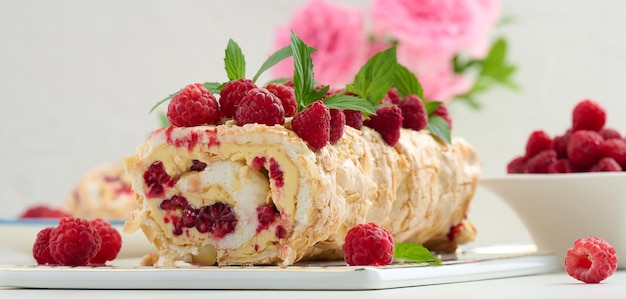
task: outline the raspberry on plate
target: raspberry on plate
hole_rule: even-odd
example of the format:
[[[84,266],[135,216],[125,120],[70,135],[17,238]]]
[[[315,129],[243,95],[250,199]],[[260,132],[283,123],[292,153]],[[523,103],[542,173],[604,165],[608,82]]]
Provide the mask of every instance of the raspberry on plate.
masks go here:
[[[607,115],[605,109],[598,103],[594,101],[589,99],[585,99],[580,102],[574,107],[572,115],[572,127],[574,131],[583,130],[599,131],[604,127],[606,120]]]
[[[567,273],[572,277],[586,283],[598,283],[612,275],[616,271],[618,258],[615,248],[606,241],[597,237],[592,237],[588,238],[583,238],[576,240],[572,248],[567,251],[565,263]]]
[[[99,218],[90,221],[91,226],[97,231],[102,240],[100,249],[94,257],[90,261],[91,264],[103,264],[107,261],[111,261],[116,258],[121,248],[122,244],[122,239],[120,234],[109,222]]]
[[[252,89],[257,87],[253,81],[249,79],[244,78],[240,78],[226,83],[220,93],[219,103],[221,111],[225,117],[230,118],[234,117],[236,113],[237,108],[240,102],[248,91]]]
[[[281,100],[275,95],[266,89],[264,88],[254,88],[249,90],[241,100],[236,110],[235,119],[239,127],[249,123],[253,123],[264,124],[270,126],[284,124],[285,114]]]
[[[217,124],[220,118],[220,112],[217,101],[213,95],[200,83],[187,85],[181,92],[174,96],[168,105],[167,118],[173,126],[184,127],[189,127],[207,124]]]
[[[58,264],[68,266],[80,266],[89,264],[90,260],[97,254],[100,249],[102,240],[97,231],[91,225],[88,220],[74,217],[65,217],[60,220],[59,224],[50,234],[49,246],[51,255]]]
[[[330,123],[331,117],[329,108],[320,100],[319,100],[312,103],[303,110],[294,116],[291,123],[293,131],[309,145],[312,149],[319,149],[324,147],[330,140]]]
[[[56,264],[55,260],[52,256],[50,252],[50,248],[49,244],[50,236],[51,232],[55,229],[52,227],[47,227],[38,232],[35,242],[33,246],[33,256],[39,265],[52,264]]]
[[[19,216],[20,219],[31,218],[60,218],[70,216],[70,214],[60,209],[41,204],[42,205],[37,205],[30,207]]]
[[[386,106],[376,110],[376,115],[371,115],[368,120],[364,121],[364,125],[377,131],[385,142],[390,146],[395,146],[399,140],[403,119],[401,109],[397,106]]]
[[[366,224],[359,224],[355,226],[348,231],[342,248],[344,255],[344,259],[349,266],[361,266],[370,265],[374,266],[391,264],[393,260],[394,244],[394,240],[392,235],[385,229],[380,227],[375,223],[371,222]]]

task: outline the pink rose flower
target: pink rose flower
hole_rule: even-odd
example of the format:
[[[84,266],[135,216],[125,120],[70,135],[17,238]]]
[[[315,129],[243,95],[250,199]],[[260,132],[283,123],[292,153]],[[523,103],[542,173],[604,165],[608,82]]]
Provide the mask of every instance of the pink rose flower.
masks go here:
[[[294,31],[306,44],[318,50],[312,56],[314,67],[315,80],[323,84],[344,85],[353,81],[355,75],[368,58],[368,42],[363,23],[363,17],[361,11],[357,8],[330,3],[320,0],[312,0],[295,12],[288,26],[278,29],[275,42],[276,50],[290,44],[290,29]],[[293,77],[293,59],[289,58],[273,67],[270,71],[275,78]]]
[[[430,59],[441,60],[449,60],[461,50],[467,50],[474,54],[484,52],[488,42],[488,34],[494,25],[499,11],[499,0],[374,0],[371,7],[373,34],[379,38],[391,38],[397,40],[399,47],[406,45],[414,48],[413,52]]]
[[[373,34],[379,41],[392,40],[397,43],[397,60],[417,75],[423,86],[426,99],[431,100],[446,101],[466,92],[472,87],[472,78],[453,73],[452,59],[455,55],[464,52],[476,58],[482,58],[487,53],[489,46],[489,33],[495,25],[500,9],[500,0],[374,0],[371,7]],[[381,48],[380,44],[372,47]]]

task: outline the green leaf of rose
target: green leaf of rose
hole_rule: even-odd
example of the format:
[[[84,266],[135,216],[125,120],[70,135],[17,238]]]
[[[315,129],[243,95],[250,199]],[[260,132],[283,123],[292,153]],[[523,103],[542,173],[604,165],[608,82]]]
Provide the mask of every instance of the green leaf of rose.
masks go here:
[[[432,266],[440,265],[442,262],[439,258],[435,257],[430,251],[423,246],[418,244],[412,243],[396,243],[395,246],[393,256],[396,259],[407,260],[418,263],[426,263]]]
[[[347,91],[354,93],[361,97],[366,99],[376,106],[389,90],[393,84],[396,73],[397,64],[396,57],[396,48],[392,47],[384,51],[377,53],[366,62],[355,76],[354,82],[346,87]]]
[[[451,142],[451,134],[450,129],[447,122],[441,117],[437,115],[429,115],[427,129],[435,136],[439,138],[449,144],[453,143]]]
[[[245,69],[246,65],[244,56],[242,51],[238,44],[234,40],[230,39],[229,40],[227,47],[225,51],[225,56],[224,60],[225,64],[225,69],[227,73],[227,76],[230,81],[245,77]]]
[[[416,95],[420,98],[424,100],[423,95],[423,89],[417,77],[403,65],[399,64],[396,67],[396,71],[394,80],[393,84],[396,88],[402,97],[404,97],[411,94]]]

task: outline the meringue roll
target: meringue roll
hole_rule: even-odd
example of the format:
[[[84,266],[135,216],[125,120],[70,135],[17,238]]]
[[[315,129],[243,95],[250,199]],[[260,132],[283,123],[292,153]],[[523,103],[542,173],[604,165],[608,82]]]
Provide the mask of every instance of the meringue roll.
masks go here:
[[[375,222],[389,230],[397,242],[412,242],[431,245],[438,249],[453,250],[459,243],[471,241],[476,231],[465,218],[477,184],[481,163],[474,149],[461,138],[453,138],[452,144],[446,144],[425,131],[402,130],[400,141],[393,147],[388,146],[376,131],[365,127],[359,130],[346,126],[343,137],[335,144],[329,144],[320,150],[313,150],[291,130],[288,118],[284,126],[269,126],[257,124],[236,125],[231,121],[218,126],[168,127],[153,131],[135,154],[123,160],[139,205],[126,222],[125,229],[131,231],[141,229],[157,249],[163,264],[170,265],[178,261],[207,265],[291,265],[302,260],[330,260],[342,258],[341,246],[348,230],[358,223]]]

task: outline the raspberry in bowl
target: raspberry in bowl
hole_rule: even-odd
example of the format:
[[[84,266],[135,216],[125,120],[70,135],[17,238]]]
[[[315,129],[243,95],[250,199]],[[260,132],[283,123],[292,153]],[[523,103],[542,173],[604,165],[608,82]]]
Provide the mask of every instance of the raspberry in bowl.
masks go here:
[[[512,158],[506,167],[507,175],[480,178],[479,185],[497,196],[510,206],[519,217],[528,230],[538,249],[552,251],[564,260],[568,249],[578,238],[599,237],[611,243],[615,248],[618,255],[626,256],[626,235],[622,232],[626,226],[626,219],[623,215],[626,211],[626,142],[621,131],[606,126],[607,112],[598,102],[587,99],[577,103],[572,112],[572,122],[562,134],[551,135],[540,129],[531,132],[526,142],[526,146],[522,154]],[[619,268],[626,268],[626,261],[621,260],[617,263]]]

